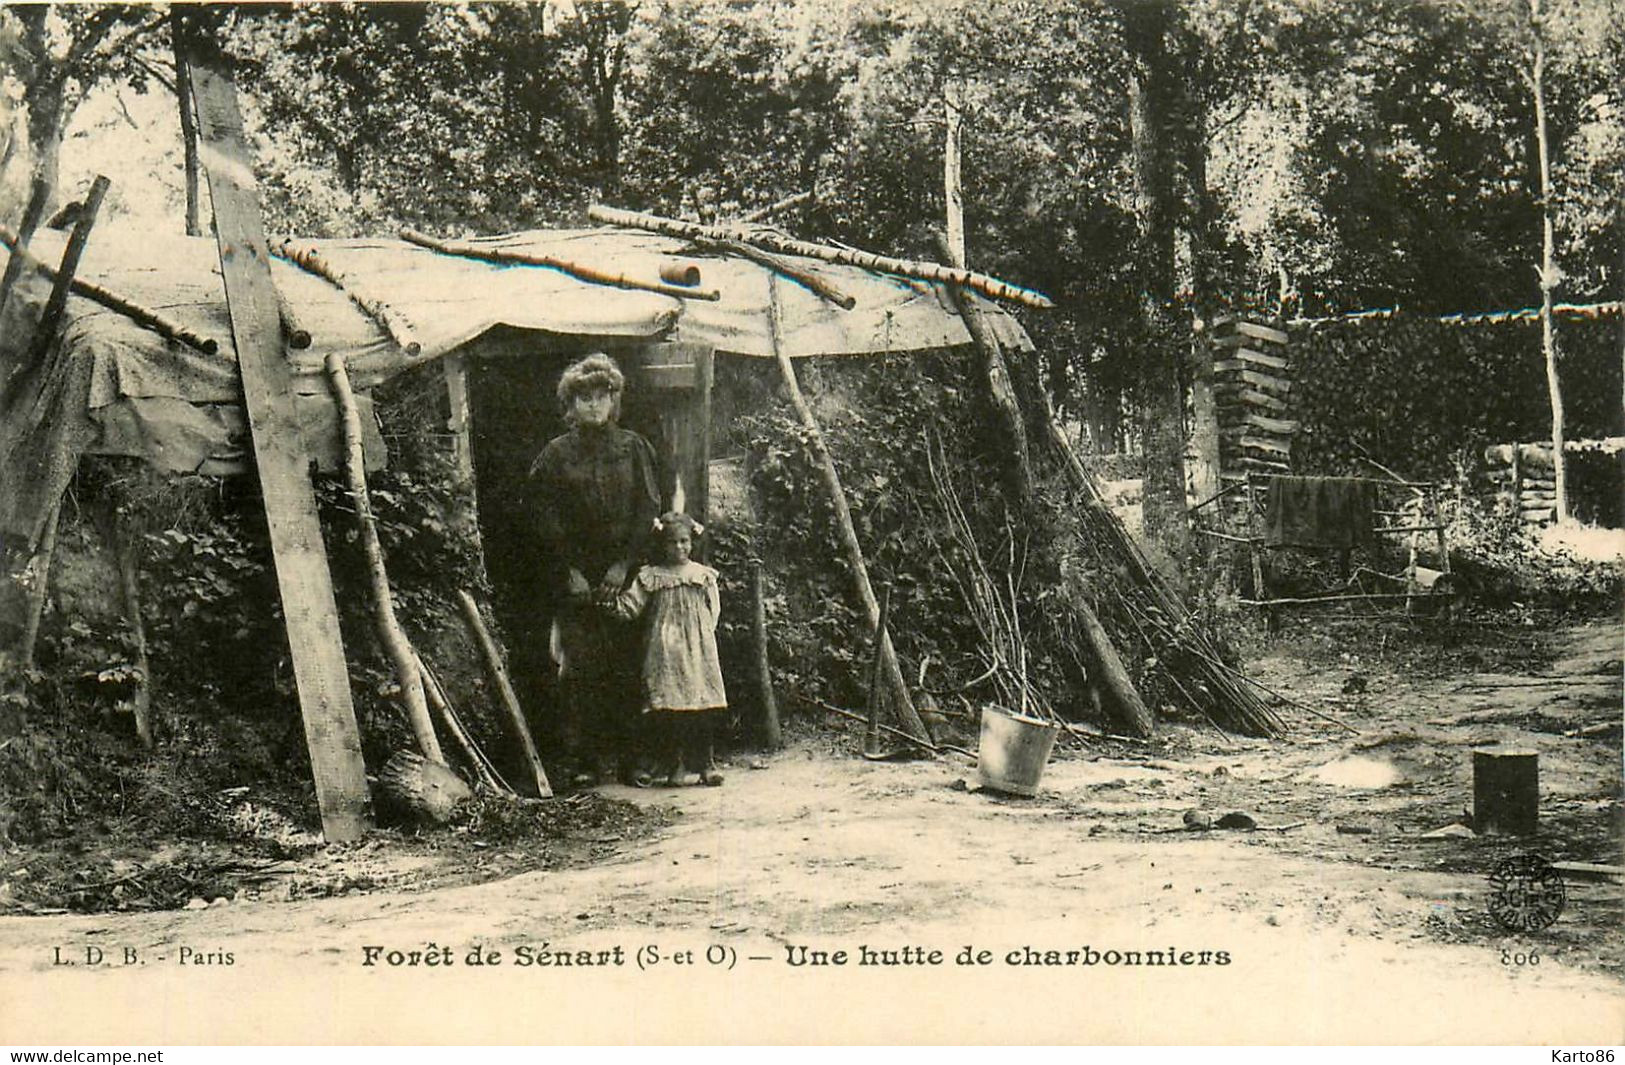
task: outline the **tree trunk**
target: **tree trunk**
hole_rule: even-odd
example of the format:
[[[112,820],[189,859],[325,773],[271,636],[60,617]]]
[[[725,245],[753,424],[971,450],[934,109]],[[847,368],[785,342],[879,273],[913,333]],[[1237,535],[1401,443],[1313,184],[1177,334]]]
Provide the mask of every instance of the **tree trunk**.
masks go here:
[[[175,7],[169,13],[176,70],[176,89],[183,146],[185,197],[185,231],[188,236],[201,236],[199,209],[199,162],[197,128],[193,106],[190,71],[185,61],[187,28],[181,10]]]
[[[1554,250],[1554,231],[1552,214],[1549,145],[1544,94],[1545,51],[1542,0],[1530,0],[1530,14],[1534,46],[1530,81],[1535,111],[1537,148],[1541,183],[1540,196],[1542,224],[1542,259],[1540,272],[1542,340],[1550,405],[1556,503],[1556,520],[1561,523],[1568,518],[1566,474],[1564,407],[1558,368],[1558,350],[1553,321],[1553,291],[1558,281]]]
[[[1187,543],[1182,366],[1186,355],[1172,316],[1174,297],[1174,206],[1165,126],[1176,89],[1168,65],[1167,44],[1174,10],[1167,0],[1123,0],[1118,5],[1131,62],[1128,89],[1134,189],[1139,236],[1137,253],[1142,293],[1142,323],[1148,349],[1141,358],[1141,397],[1145,466],[1143,511],[1147,538],[1158,540],[1173,559],[1183,559]]]
[[[996,412],[1010,448],[1004,460],[1010,500],[1020,509],[1031,499],[1033,481],[1026,433],[1009,368],[997,339],[988,328],[974,297],[950,285],[948,290],[972,338],[988,388],[990,403]],[[968,266],[964,226],[960,160],[961,87],[951,79],[944,87],[946,126],[944,161],[944,187],[946,211],[946,234],[941,246],[949,265],[962,270]]]

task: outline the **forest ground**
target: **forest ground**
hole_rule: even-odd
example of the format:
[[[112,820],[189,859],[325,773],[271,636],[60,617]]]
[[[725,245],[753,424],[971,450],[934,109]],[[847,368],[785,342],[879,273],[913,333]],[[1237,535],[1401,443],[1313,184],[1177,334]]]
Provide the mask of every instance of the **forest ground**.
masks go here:
[[[1444,627],[1300,622],[1256,649],[1249,668],[1261,681],[1349,724],[1357,733],[1286,707],[1293,731],[1268,742],[1175,725],[1155,745],[1068,741],[1057,751],[1035,800],[979,792],[969,760],[870,762],[854,757],[859,737],[812,729],[772,757],[737,756],[721,789],[610,790],[574,803],[551,838],[503,840],[488,822],[439,841],[385,836],[355,847],[310,849],[278,863],[247,862],[231,895],[203,909],[0,917],[0,1028],[7,1042],[372,1041],[904,1040],[1615,1043],[1625,1034],[1625,934],[1619,881],[1569,880],[1564,914],[1545,932],[1508,934],[1488,915],[1489,872],[1500,858],[1532,850],[1554,860],[1621,862],[1620,632],[1614,619],[1580,623],[1507,615]],[[1425,837],[1472,808],[1471,750],[1500,742],[1540,752],[1542,822],[1536,838]],[[610,950],[620,946],[624,964],[564,969],[521,964],[523,950]],[[1086,964],[1104,951],[1193,951],[1192,963],[1169,967]],[[858,948],[942,950],[941,964],[861,965]],[[1256,831],[1186,831],[1183,814],[1249,812]],[[451,947],[451,966],[389,965],[389,950],[422,950]],[[846,965],[791,965],[800,948],[850,952]],[[299,884],[337,884],[341,897],[300,898]],[[500,966],[467,965],[474,946],[503,955]],[[956,964],[964,947],[989,951],[988,964]],[[366,965],[369,944],[387,952]]]

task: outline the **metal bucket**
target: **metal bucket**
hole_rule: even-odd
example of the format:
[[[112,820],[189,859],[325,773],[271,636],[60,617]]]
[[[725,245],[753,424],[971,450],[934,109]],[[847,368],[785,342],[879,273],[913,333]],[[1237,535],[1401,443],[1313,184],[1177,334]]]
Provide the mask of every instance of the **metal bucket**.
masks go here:
[[[1030,797],[1036,795],[1039,782],[1060,730],[1058,726],[1042,719],[1019,716],[997,708],[988,707],[981,716],[978,756],[978,776],[983,787],[1003,792]]]

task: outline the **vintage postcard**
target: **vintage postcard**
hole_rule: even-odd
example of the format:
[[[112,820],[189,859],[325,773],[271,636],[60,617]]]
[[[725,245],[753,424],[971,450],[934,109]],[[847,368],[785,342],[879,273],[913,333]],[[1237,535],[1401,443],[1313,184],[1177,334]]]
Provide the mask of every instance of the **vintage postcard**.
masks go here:
[[[1521,1044],[1588,1062],[1625,1032],[1622,743],[1621,185],[1625,159],[1619,8],[1600,0],[1481,4],[757,0],[538,0],[528,3],[6,5],[0,17],[0,903],[0,1041],[15,1049],[313,1044]]]

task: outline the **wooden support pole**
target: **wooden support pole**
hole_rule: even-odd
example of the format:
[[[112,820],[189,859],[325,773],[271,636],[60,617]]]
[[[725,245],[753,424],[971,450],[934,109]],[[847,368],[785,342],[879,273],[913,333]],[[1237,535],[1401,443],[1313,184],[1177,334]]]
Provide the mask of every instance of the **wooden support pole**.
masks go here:
[[[1021,509],[1030,501],[1033,489],[1030,454],[1025,425],[1002,348],[987,322],[973,295],[969,295],[955,285],[949,284],[946,288],[972,339],[989,392],[991,403],[998,414],[1010,451],[1004,462],[1012,501]],[[942,239],[943,251],[950,252],[947,240]]]
[[[334,843],[359,838],[369,825],[367,785],[333,589],[309,472],[310,458],[303,445],[303,429],[294,407],[292,372],[280,342],[281,328],[257,192],[233,84],[205,66],[189,64],[198,112],[201,152],[206,166],[223,279],[286,624],[290,650],[325,838]]]
[[[138,740],[144,748],[151,749],[153,745],[151,718],[151,675],[139,588],[138,542],[126,521],[115,509],[106,518],[105,526],[119,576],[119,596],[122,612],[133,636],[136,654],[136,666],[140,676],[132,701],[132,710]]]
[[[689,239],[716,242],[737,241],[768,250],[864,268],[876,272],[925,280],[958,284],[989,297],[1041,308],[1054,307],[1047,295],[982,274],[932,263],[898,259],[847,248],[837,248],[787,237],[770,231],[741,226],[715,226],[686,222],[594,204],[588,211],[589,218],[598,223],[637,229]]]
[[[752,598],[752,633],[754,654],[756,665],[758,694],[761,711],[760,727],[762,743],[770,750],[780,749],[784,743],[770,667],[765,608],[763,568],[759,559],[750,563]]]
[[[385,561],[367,487],[360,415],[341,352],[332,352],[327,355],[325,365],[339,412],[345,451],[345,473],[369,574],[375,628],[381,644],[391,662],[408,722],[424,758],[443,765],[446,761],[436,736],[414,651],[395,614]]]
[[[691,423],[693,466],[691,491],[690,515],[706,525],[710,524],[709,499],[715,353],[708,345],[696,352],[695,365],[697,392],[694,401],[694,416]],[[696,554],[697,561],[708,562],[710,557],[710,538],[703,538]]]
[[[476,602],[468,592],[460,589],[457,594],[464,619],[480,649],[487,668],[497,688],[510,730],[520,747],[538,797],[553,798],[553,792],[516,694],[514,690],[496,644],[484,622]]]
[[[182,9],[172,6],[169,16],[172,48],[176,73],[176,91],[182,137],[185,204],[185,231],[188,236],[201,236],[199,192],[199,177],[200,167],[197,124],[195,119],[190,67],[186,60],[188,24]]]
[[[98,175],[86,197],[83,210],[65,247],[61,263],[53,280],[53,286],[36,327],[32,346],[24,366],[33,367],[41,364],[56,336],[64,312],[72,281],[110,181],[104,176]]]
[[[204,336],[154,310],[145,307],[97,283],[70,275],[68,282],[71,292],[127,317],[136,323],[157,333],[167,339],[186,344],[208,355],[215,355],[219,349],[218,341]],[[55,282],[61,275],[59,271],[38,260],[24,247],[20,234],[14,234],[4,226],[0,226],[0,243],[13,250],[13,259],[32,266],[35,271]]]
[[[42,217],[51,193],[50,184],[40,176],[36,176],[33,182],[31,194],[23,215],[16,240],[11,243],[11,250],[4,273],[0,278],[0,316],[3,316],[11,292],[17,279],[21,274],[25,261],[24,253]]]
[[[882,647],[889,637],[889,619],[892,588],[889,583],[882,586],[880,598],[880,612],[870,665],[866,708],[868,725],[866,733],[864,754],[872,756],[880,754],[880,742],[879,719],[882,700],[883,664]]]
[[[1153,735],[1155,730],[1154,717],[1135,688],[1118,652],[1101,622],[1087,603],[1080,600],[1075,606],[1101,680],[1111,695],[1119,724],[1132,736],[1143,738]]]
[[[463,356],[450,356],[442,361],[442,369],[447,391],[449,414],[446,427],[452,435],[456,468],[460,477],[466,482],[472,481],[474,477],[471,404],[469,395],[467,365]]]
[[[19,662],[23,669],[32,668],[35,648],[48,595],[49,579],[57,539],[62,500],[58,498],[53,504],[47,518],[39,546],[30,564],[33,572],[28,601],[28,611],[19,648]]]
[[[964,268],[969,261],[964,227],[961,170],[960,137],[962,113],[962,85],[955,79],[949,78],[942,87],[945,117],[944,174],[946,229],[946,256],[951,266]]]
[[[431,708],[436,712],[479,783],[493,792],[512,795],[514,791],[502,778],[469,734],[437,677],[414,649],[414,657]]]
[[[792,362],[780,344],[778,277],[770,279],[770,334],[775,355],[791,402],[809,436],[820,473],[835,513],[837,532],[846,554],[855,589],[872,631],[878,634],[887,684],[893,697],[893,704],[904,727],[921,739],[929,740],[930,736],[914,707],[888,634],[879,632],[880,608],[869,579],[868,568],[858,539],[844,491],[820,427],[799,386]]]

